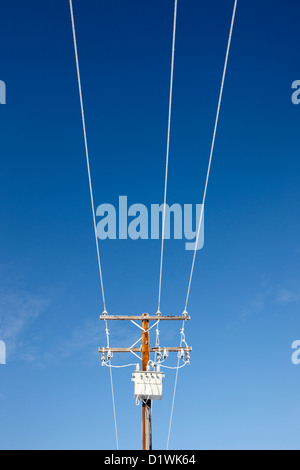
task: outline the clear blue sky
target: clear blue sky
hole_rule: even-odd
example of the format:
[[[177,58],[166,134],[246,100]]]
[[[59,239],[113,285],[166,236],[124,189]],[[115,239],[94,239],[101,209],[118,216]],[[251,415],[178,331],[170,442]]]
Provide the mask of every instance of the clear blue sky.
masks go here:
[[[254,449],[299,448],[299,398],[300,368],[291,364],[291,342],[300,338],[300,239],[299,131],[300,107],[291,103],[291,82],[300,79],[299,40],[299,1],[239,0],[238,9],[206,209],[205,245],[197,260],[189,307],[192,320],[187,327],[187,340],[193,347],[191,366],[180,371],[171,443],[171,449]],[[8,364],[0,367],[0,447],[6,449],[113,449],[115,445],[108,369],[101,368],[97,348],[105,343],[104,329],[98,318],[102,309],[91,215],[68,0],[47,2],[1,2],[0,29],[0,78],[7,84],[7,105],[0,107],[1,162],[0,179],[1,254],[0,267],[0,340],[7,341]],[[96,207],[102,203],[116,203],[119,195],[127,195],[130,203],[162,203],[164,178],[173,6],[173,1],[74,0],[74,4]],[[219,89],[233,5],[233,0],[179,0],[178,23],[168,203],[201,203]],[[103,241],[101,248],[108,312],[134,314],[157,311],[160,241]],[[167,241],[161,310],[167,314],[182,314],[193,253],[184,250],[184,241]],[[120,447],[126,449],[141,448],[141,410],[134,405],[130,368],[114,373]],[[174,372],[167,372],[163,401],[154,405],[154,447],[163,449],[166,445]],[[125,346],[138,335],[134,327],[112,325],[111,343]],[[179,343],[178,324],[169,333],[162,327],[161,342],[170,345]],[[114,363],[133,362],[131,357],[120,357]]]

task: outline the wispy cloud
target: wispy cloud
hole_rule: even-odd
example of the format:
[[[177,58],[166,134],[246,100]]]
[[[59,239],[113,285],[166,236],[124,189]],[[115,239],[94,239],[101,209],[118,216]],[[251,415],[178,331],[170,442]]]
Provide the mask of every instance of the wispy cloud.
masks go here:
[[[48,301],[39,295],[20,290],[18,291],[12,291],[8,292],[0,291],[0,339],[6,342],[7,348],[7,355],[10,356],[16,351],[18,344],[21,340],[22,335],[26,328],[31,324],[44,312],[48,305]]]
[[[299,303],[300,301],[300,285],[291,285],[293,286],[283,287],[278,289],[278,292],[276,300],[278,304],[284,304]]]
[[[36,356],[36,362],[43,366],[50,362],[61,361],[65,361],[69,358],[72,358],[72,361],[78,361],[86,366],[90,366],[96,363],[100,363],[100,357],[98,351],[99,347],[106,347],[105,323],[97,319],[88,319],[70,327],[69,331],[64,331],[63,337],[56,339],[55,343],[46,353],[42,353]],[[127,347],[134,343],[141,336],[141,332],[135,327],[130,328],[116,324],[119,322],[111,322],[109,333],[110,344],[112,347],[121,346]]]
[[[103,331],[98,323],[89,320],[74,327],[67,333],[63,339],[58,340],[56,344],[50,352],[50,355],[54,356],[63,357],[65,358],[84,351],[89,350],[92,352],[96,353],[99,346],[99,338],[103,335]]]
[[[300,282],[295,280],[280,284],[276,284],[264,283],[261,285],[260,292],[243,308],[242,313],[243,318],[248,316],[248,315],[262,312],[270,305],[289,305],[293,304],[300,303]]]

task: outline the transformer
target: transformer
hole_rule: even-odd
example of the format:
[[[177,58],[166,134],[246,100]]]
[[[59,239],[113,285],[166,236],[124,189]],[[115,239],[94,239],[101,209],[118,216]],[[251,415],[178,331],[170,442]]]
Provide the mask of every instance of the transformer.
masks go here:
[[[162,372],[150,371],[140,371],[136,370],[133,374],[132,380],[134,383],[134,393],[135,399],[144,400],[161,400],[162,398],[163,378],[165,377]]]

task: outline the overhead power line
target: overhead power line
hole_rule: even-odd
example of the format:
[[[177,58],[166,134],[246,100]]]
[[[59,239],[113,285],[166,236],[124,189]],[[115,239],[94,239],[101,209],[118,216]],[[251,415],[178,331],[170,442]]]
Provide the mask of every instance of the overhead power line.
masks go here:
[[[168,123],[167,142],[166,165],[165,177],[164,200],[163,212],[162,231],[161,253],[160,264],[159,289],[158,302],[158,312],[160,312],[161,299],[162,277],[163,267],[164,245],[165,230],[166,212],[167,191],[168,179],[169,156],[170,152],[170,142],[171,130],[172,110],[173,90],[174,76],[175,54],[176,37],[177,17],[178,4],[178,0],[175,0],[174,15],[173,36],[172,51],[171,70],[170,87],[169,108]]]
[[[197,251],[203,218],[205,204],[206,200],[208,184],[210,175],[213,156],[214,152],[216,136],[218,127],[220,113],[222,101],[227,69],[232,37],[235,19],[238,0],[235,0],[228,43],[221,85],[216,117],[213,135],[207,173],[204,192],[202,205],[197,235],[191,270],[188,287],[185,305],[185,311],[187,311],[192,281],[194,270]]]
[[[106,303],[105,299],[103,278],[99,246],[97,232],[97,228],[95,212],[94,204],[93,189],[91,175],[88,144],[87,137],[85,117],[82,90],[80,70],[79,63],[77,43],[75,24],[72,0],[69,0],[70,5],[71,19],[72,25],[74,46],[76,63],[78,83],[80,101],[82,120],[84,138],[86,158],[88,174],[90,194],[92,210],[94,230],[96,246],[99,272],[101,289],[104,311],[106,311]]]
[[[211,168],[212,161],[214,150],[217,131],[220,113],[225,82],[232,37],[235,20],[237,5],[238,0],[235,0],[231,23],[224,68],[223,72],[220,92],[215,123],[210,155],[208,168],[201,211],[198,229],[197,233],[197,237],[193,259],[188,288],[184,312],[187,312],[188,303],[194,270],[195,263],[201,228],[203,217],[208,185]],[[171,412],[169,428],[167,443],[167,451],[169,448],[171,433],[175,403],[176,393],[178,381],[179,371],[179,357],[176,372],[174,388]],[[181,333],[180,348],[184,340],[184,323],[183,328]]]
[[[105,299],[103,279],[99,245],[98,241],[96,220],[94,204],[93,190],[90,166],[88,145],[86,128],[84,108],[82,90],[80,70],[79,63],[77,43],[76,32],[73,7],[72,0],[69,0],[71,17],[73,35],[74,47],[76,63],[78,83],[80,101],[82,120],[84,138],[86,158],[88,174],[90,194],[92,210],[94,231],[95,237],[97,256],[101,288],[104,311],[106,314],[106,303]],[[113,381],[112,368],[110,368],[110,378],[112,398],[115,430],[117,450],[119,448],[118,433],[115,401]],[[107,325],[106,321],[106,330],[108,346],[109,348],[109,334]]]
[[[162,380],[164,376],[160,370],[160,366],[169,369],[175,369],[176,373],[167,442],[167,449],[169,448],[179,374],[179,369],[190,364],[190,352],[192,348],[188,346],[185,337],[185,321],[190,320],[187,310],[194,270],[209,181],[222,101],[232,37],[238,0],[235,0],[221,85],[207,173],[195,248],[189,281],[185,306],[182,316],[164,316],[160,313],[162,290],[162,285],[166,215],[171,129],[175,58],[178,0],[174,0],[174,16],[169,104],[166,161],[163,214],[159,281],[158,310],[155,317],[144,314],[140,316],[125,316],[107,315],[102,270],[97,230],[89,155],[84,108],[78,53],[74,15],[72,0],[69,0],[70,6],[77,74],[81,111],[86,158],[95,237],[101,289],[104,311],[100,319],[105,321],[106,330],[107,347],[98,349],[102,356],[102,365],[109,367],[115,431],[117,449],[119,449],[119,444],[112,368],[132,367],[134,365],[114,366],[110,363],[114,353],[133,353],[142,363],[142,371],[138,364],[132,378],[135,383],[135,396],[142,402],[143,408],[142,412],[143,420],[143,450],[152,450],[152,400],[160,399],[162,395]],[[111,348],[110,344],[108,324],[109,320],[124,320],[129,321],[142,330],[142,337],[129,348]],[[159,329],[160,321],[172,321],[181,319],[183,323],[180,333],[180,347],[160,348]],[[170,352],[178,352],[178,358],[177,367],[169,367],[163,364]],[[155,348],[150,348],[150,330],[156,326],[156,344]],[[151,361],[150,356],[155,353],[155,362]],[[142,388],[140,382],[142,376],[145,382]],[[153,388],[154,382],[158,390],[154,393]],[[157,321],[149,328],[150,321]],[[142,321],[142,326],[135,322]],[[180,367],[180,360],[185,363]],[[141,357],[135,353],[142,353]],[[136,345],[141,342],[141,347]],[[149,392],[148,385],[151,389]]]

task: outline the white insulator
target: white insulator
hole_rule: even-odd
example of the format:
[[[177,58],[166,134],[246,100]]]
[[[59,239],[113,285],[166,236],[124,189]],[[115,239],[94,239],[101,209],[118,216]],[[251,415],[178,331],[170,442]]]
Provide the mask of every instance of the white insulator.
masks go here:
[[[190,364],[190,356],[189,351],[186,351],[186,361],[189,366]]]
[[[184,350],[182,349],[180,353],[180,358],[183,359],[184,359]]]
[[[103,352],[101,357],[102,365],[103,366],[105,366],[105,359],[106,361],[105,353]]]
[[[111,359],[113,356],[112,352],[109,350],[107,356],[108,360],[112,360]]]
[[[168,357],[168,353],[167,349],[164,349],[163,354],[163,358],[165,361]]]

